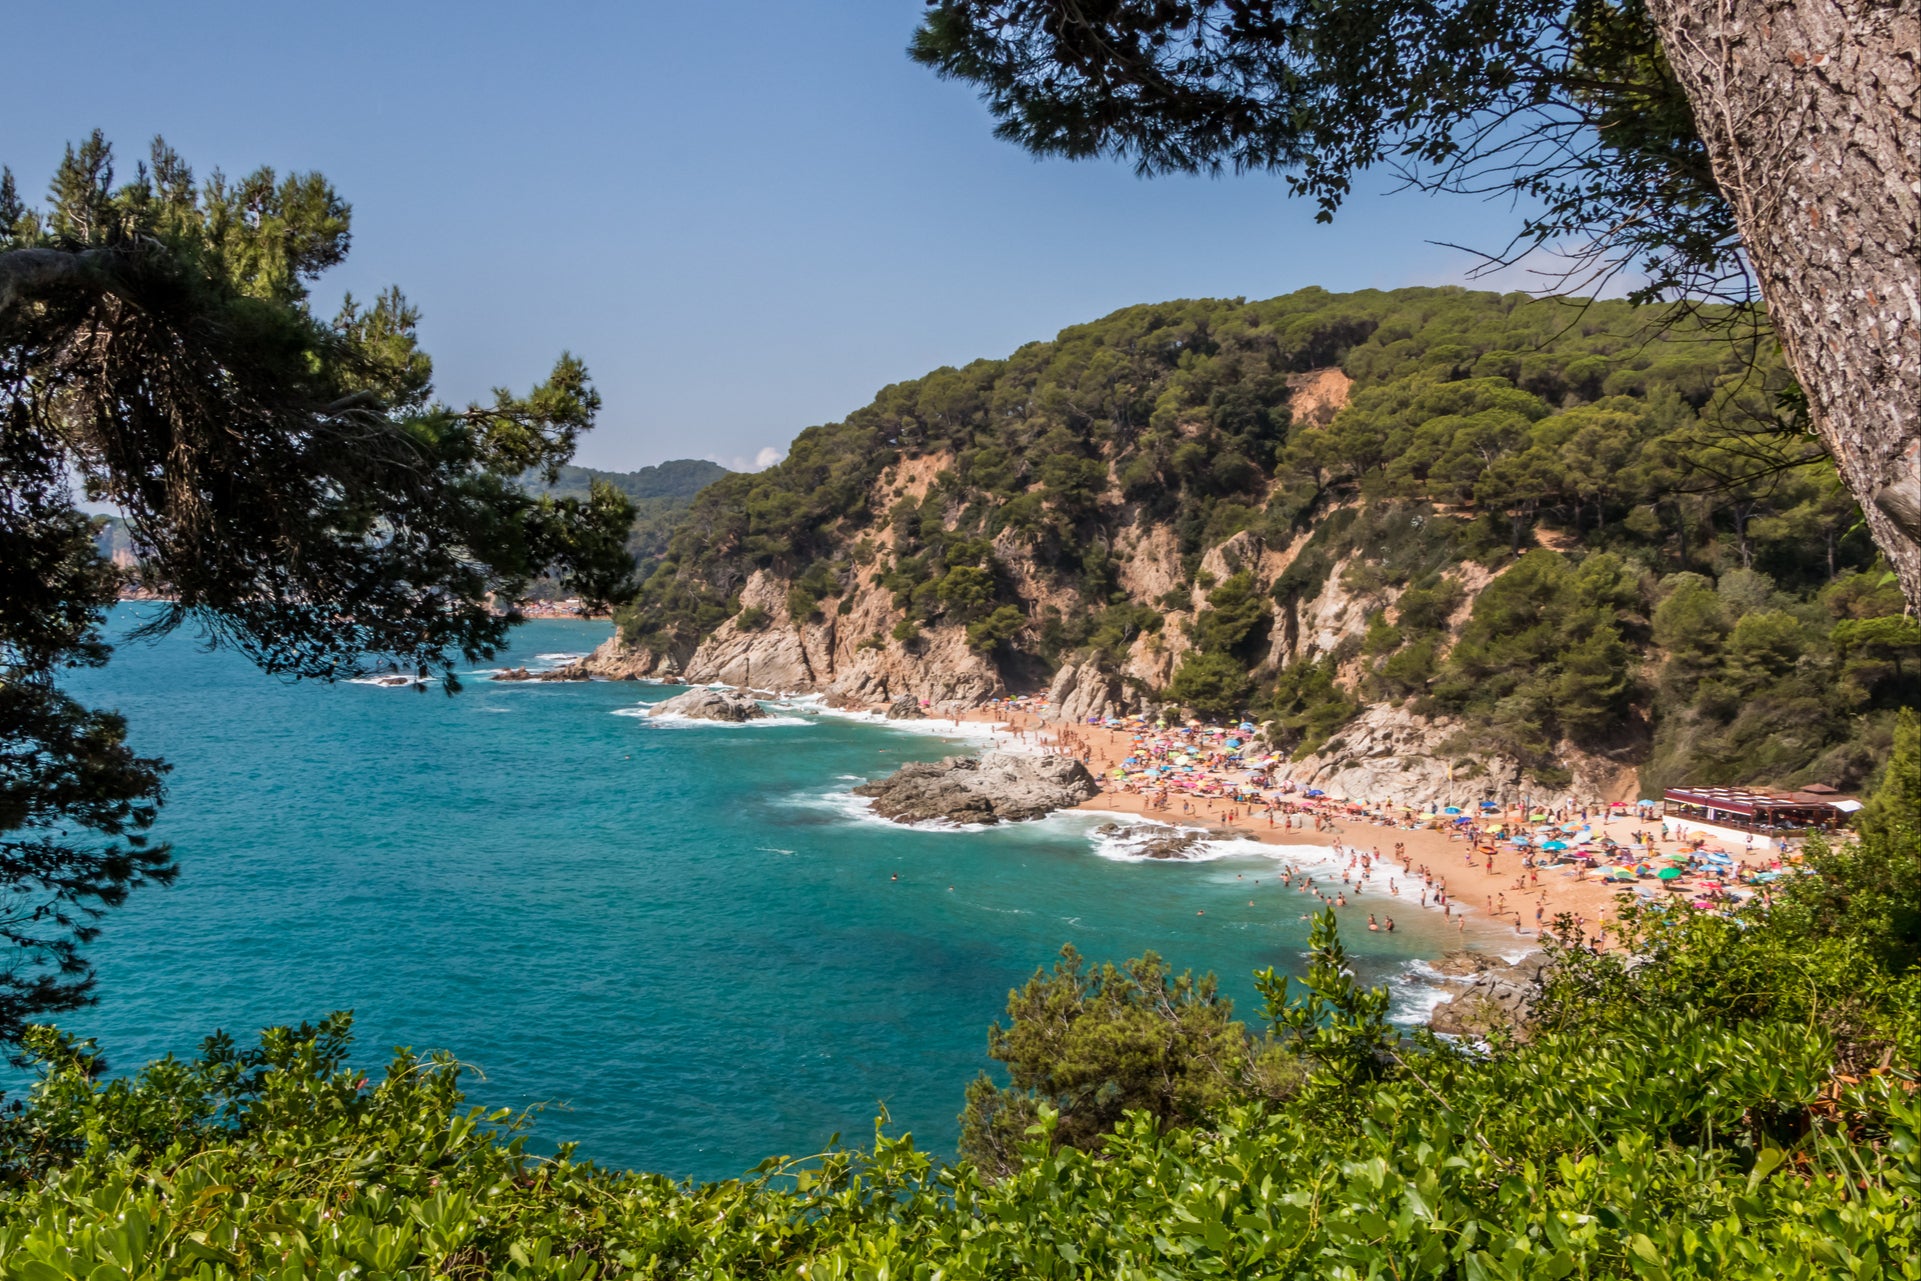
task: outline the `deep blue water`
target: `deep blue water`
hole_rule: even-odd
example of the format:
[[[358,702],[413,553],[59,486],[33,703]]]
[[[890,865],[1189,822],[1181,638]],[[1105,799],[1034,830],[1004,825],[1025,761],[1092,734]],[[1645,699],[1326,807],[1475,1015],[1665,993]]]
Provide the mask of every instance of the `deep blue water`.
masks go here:
[[[536,1138],[580,1140],[583,1157],[702,1178],[737,1174],[767,1155],[814,1153],[836,1132],[864,1142],[881,1104],[926,1147],[951,1151],[964,1084],[986,1066],[985,1031],[1014,987],[1070,940],[1092,958],[1120,960],[1152,947],[1180,967],[1217,970],[1247,1016],[1258,1013],[1250,973],[1263,965],[1300,969],[1306,900],[1273,884],[1273,859],[1249,854],[1184,865],[1103,858],[1082,814],[984,832],[917,832],[859,817],[844,795],[849,780],[958,750],[954,740],[833,717],[784,717],[771,725],[666,727],[620,713],[675,691],[624,683],[505,685],[472,678],[462,694],[278,681],[183,634],[119,649],[109,667],[72,682],[79,697],[126,713],[136,747],[173,763],[159,835],[173,842],[183,871],[174,888],[144,892],[111,916],[96,947],[101,1001],[65,1019],[122,1069],[167,1052],[189,1053],[216,1027],[236,1033],[352,1008],[363,1059],[376,1065],[393,1045],[448,1049],[485,1072],[470,1094],[488,1105],[547,1104]],[[1439,921],[1408,906],[1393,937],[1348,931],[1365,977],[1382,979],[1443,946]],[[607,635],[606,625],[542,620],[520,628],[509,663],[586,650]]]

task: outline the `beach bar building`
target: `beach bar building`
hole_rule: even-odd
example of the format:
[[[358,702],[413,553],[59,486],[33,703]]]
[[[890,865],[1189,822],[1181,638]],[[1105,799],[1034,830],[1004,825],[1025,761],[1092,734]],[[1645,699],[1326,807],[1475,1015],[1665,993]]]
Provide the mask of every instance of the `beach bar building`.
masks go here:
[[[1734,787],[1686,787],[1666,789],[1663,804],[1668,815],[1693,819],[1701,822],[1759,832],[1792,832],[1835,829],[1846,825],[1851,814],[1861,808],[1861,803],[1819,783],[1797,791]]]

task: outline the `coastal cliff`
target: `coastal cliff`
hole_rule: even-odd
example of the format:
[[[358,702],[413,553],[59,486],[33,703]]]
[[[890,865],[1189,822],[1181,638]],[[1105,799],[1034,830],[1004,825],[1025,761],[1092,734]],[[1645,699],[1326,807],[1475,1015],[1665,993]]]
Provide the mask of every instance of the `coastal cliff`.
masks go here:
[[[1577,328],[1558,304],[1442,289],[1163,304],[1129,309],[1013,354],[887,388],[844,422],[805,430],[774,469],[727,477],[700,493],[611,639],[584,664],[595,675],[817,694],[838,707],[949,712],[1027,694],[1047,717],[1075,721],[1130,712],[1254,721],[1297,779],[1337,793],[1403,801],[1472,793],[1503,801],[1542,791],[1617,798],[1685,776],[1727,782],[1856,784],[1872,768],[1895,708],[1920,695],[1921,637],[1816,472],[1718,504],[1682,491],[1687,479],[1661,461],[1675,439],[1710,439],[1738,399],[1779,373],[1770,349],[1745,365],[1724,346],[1692,342],[1685,324],[1650,337],[1621,304],[1591,303]]]

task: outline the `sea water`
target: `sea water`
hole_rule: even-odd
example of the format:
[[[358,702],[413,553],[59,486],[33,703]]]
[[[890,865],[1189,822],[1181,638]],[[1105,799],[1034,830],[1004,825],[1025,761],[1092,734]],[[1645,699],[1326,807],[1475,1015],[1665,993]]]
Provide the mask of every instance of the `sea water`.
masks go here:
[[[76,696],[125,713],[135,749],[170,761],[169,798],[155,835],[172,842],[182,873],[172,888],[143,890],[109,916],[95,946],[100,1001],[63,1019],[124,1070],[165,1053],[190,1054],[217,1027],[236,1034],[352,1009],[360,1061],[376,1067],[393,1047],[444,1048],[476,1068],[469,1096],[490,1106],[537,1106],[536,1143],[579,1140],[584,1158],[683,1176],[735,1176],[769,1155],[816,1153],[836,1134],[864,1143],[881,1108],[926,1147],[951,1153],[965,1084],[986,1068],[986,1030],[1015,988],[1070,941],[1093,962],[1155,950],[1176,967],[1216,971],[1245,1018],[1260,1016],[1251,974],[1264,966],[1301,972],[1313,898],[1278,886],[1280,858],[1339,877],[1325,850],[1272,851],[1239,841],[1198,862],[1145,862],[1094,831],[1104,819],[1079,813],[985,830],[912,830],[872,818],[849,788],[907,762],[978,749],[982,732],[933,721],[900,727],[830,715],[803,701],[749,726],[653,722],[636,713],[675,690],[632,683],[496,683],[469,673],[463,692],[279,680],[179,632],[158,642],[121,644],[108,666],[70,681]],[[1456,943],[1437,915],[1370,891],[1342,912],[1361,979],[1394,984],[1405,1016],[1425,999],[1411,964]],[[534,620],[517,629],[501,666],[548,667],[608,636],[605,623]],[[1397,934],[1368,934],[1368,911],[1395,913]],[[123,633],[144,607],[121,606],[113,623]]]

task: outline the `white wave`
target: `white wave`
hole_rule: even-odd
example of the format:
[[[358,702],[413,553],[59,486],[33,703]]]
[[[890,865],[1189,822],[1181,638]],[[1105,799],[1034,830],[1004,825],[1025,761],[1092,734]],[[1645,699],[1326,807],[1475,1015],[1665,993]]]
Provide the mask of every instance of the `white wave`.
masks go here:
[[[832,708],[825,705],[816,694],[783,700],[787,704],[815,715],[867,724],[901,733],[971,741],[987,744],[995,743],[997,726],[985,722],[961,721],[938,717],[915,720],[888,719],[883,713]],[[1012,743],[998,745],[1012,747]]]
[[[552,653],[541,653],[534,655],[536,661],[556,666],[564,665],[582,660],[588,656],[585,652],[554,652]]]
[[[946,833],[968,833],[988,831],[1011,825],[993,824],[961,824],[940,820],[902,824],[873,812],[871,799],[855,795],[850,791],[835,790],[823,793],[804,792],[791,794],[787,799],[789,803],[801,808],[830,813],[847,821],[899,831],[903,828],[919,832]]]
[[[1158,836],[1215,831],[1202,825],[1171,823],[1133,814],[1099,814],[1100,826],[1086,833],[1097,855],[1120,862],[1208,862],[1234,858],[1280,863],[1289,876],[1301,871],[1317,876],[1341,870],[1346,857],[1325,846],[1306,844],[1277,844],[1246,837],[1215,837],[1199,841],[1178,859],[1152,859],[1142,850],[1146,843]],[[1121,827],[1122,831],[1102,831],[1101,828]],[[1082,811],[1083,820],[1097,817]]]
[[[688,716],[677,713],[656,713],[651,703],[632,707],[614,709],[608,714],[639,719],[663,728],[684,729],[712,728],[729,729],[748,729],[797,726],[811,724],[805,717],[772,715],[741,722],[722,721]]]
[[[396,673],[384,673],[362,677],[350,678],[348,683],[387,688],[404,688],[431,683],[436,678]]]
[[[1388,1018],[1397,1023],[1413,1026],[1424,1025],[1435,1009],[1455,993],[1437,981],[1440,976],[1423,963],[1415,962],[1387,982],[1391,1001]],[[1426,974],[1434,974],[1434,979],[1427,978]]]
[[[787,849],[775,847],[755,847],[760,852],[766,852],[781,855],[792,855],[797,852],[792,849]]]

